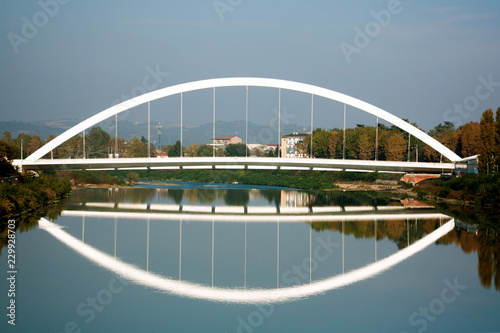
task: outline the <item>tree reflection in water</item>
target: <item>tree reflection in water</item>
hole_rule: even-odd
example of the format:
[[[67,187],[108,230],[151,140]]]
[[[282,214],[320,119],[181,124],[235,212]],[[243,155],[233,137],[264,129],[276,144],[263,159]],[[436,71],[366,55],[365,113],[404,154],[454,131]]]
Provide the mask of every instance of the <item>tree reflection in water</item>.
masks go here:
[[[478,227],[477,234],[472,233],[456,228],[438,240],[436,244],[447,245],[454,244],[459,247],[466,253],[477,252],[478,258],[478,275],[482,286],[489,289],[494,285],[496,290],[500,292],[500,241],[498,233],[492,229]],[[439,219],[425,221],[405,220],[377,221],[375,230],[375,222],[370,221],[360,222],[352,222],[348,221],[344,222],[344,230],[346,235],[352,235],[356,238],[374,238],[376,233],[377,241],[386,238],[396,243],[399,249],[405,248],[409,244],[411,244],[429,234],[440,226],[440,221]],[[321,231],[330,230],[336,232],[342,232],[342,222],[311,222],[311,228],[317,231]]]

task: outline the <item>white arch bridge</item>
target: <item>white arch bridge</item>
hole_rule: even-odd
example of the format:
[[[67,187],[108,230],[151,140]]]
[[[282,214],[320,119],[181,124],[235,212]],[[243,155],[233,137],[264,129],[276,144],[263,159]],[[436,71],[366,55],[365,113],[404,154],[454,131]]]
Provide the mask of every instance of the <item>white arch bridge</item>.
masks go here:
[[[25,169],[38,170],[69,170],[74,169],[97,170],[186,169],[201,169],[205,168],[222,169],[267,169],[347,171],[410,172],[433,173],[447,173],[455,170],[455,163],[463,159],[458,155],[419,129],[388,112],[368,103],[341,93],[316,86],[290,81],[265,78],[220,78],[184,83],[150,92],[113,106],[83,121],[60,135],[23,160],[15,160],[13,164]],[[182,109],[183,93],[206,89],[213,89],[213,138],[215,138],[216,87],[246,87],[246,123],[245,144],[248,137],[248,87],[278,88],[279,94],[278,118],[281,114],[281,89],[311,94],[311,129],[313,129],[314,97],[316,96],[339,102],[344,104],[344,134],[345,130],[346,105],[348,105],[373,115],[377,120],[382,119],[400,128],[431,147],[453,162],[451,163],[439,163],[384,161],[372,160],[354,160],[344,159],[319,159],[313,158],[291,159],[287,158],[215,157],[215,148],[213,157],[191,158],[149,158],[88,159],[83,152],[83,158],[63,159],[42,159],[56,148],[74,136],[82,134],[84,138],[86,130],[107,119],[114,116],[116,121],[118,114],[143,104],[148,104],[148,142],[151,142],[149,102],[174,95],[180,95],[181,101],[180,113],[181,117],[180,135],[182,144]],[[278,149],[280,144],[280,121],[278,121]],[[376,149],[378,148],[378,134],[377,136]],[[343,146],[345,151],[345,137]]]

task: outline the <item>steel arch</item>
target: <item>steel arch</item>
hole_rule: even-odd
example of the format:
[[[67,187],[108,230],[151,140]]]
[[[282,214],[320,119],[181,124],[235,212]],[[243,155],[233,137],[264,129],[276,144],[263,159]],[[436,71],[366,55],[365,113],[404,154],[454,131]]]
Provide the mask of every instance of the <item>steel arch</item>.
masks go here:
[[[233,78],[223,78],[203,80],[180,84],[164,88],[141,95],[106,109],[72,127],[54,139],[26,158],[26,161],[34,161],[38,160],[60,145],[74,136],[110,117],[145,103],[166,97],[186,92],[212,88],[244,86],[263,87],[291,90],[323,97],[332,100],[345,104],[364,111],[391,123],[414,136],[439,152],[453,162],[461,160],[459,156],[439,142],[421,130],[388,112],[368,103],[344,94],[331,90],[312,85],[291,81],[277,79],[244,77],[235,77]]]

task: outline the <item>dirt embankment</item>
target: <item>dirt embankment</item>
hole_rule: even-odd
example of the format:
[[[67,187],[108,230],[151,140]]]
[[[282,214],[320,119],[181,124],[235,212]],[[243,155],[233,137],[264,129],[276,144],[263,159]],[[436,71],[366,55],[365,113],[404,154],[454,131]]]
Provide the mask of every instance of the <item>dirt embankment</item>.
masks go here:
[[[404,194],[408,192],[408,190],[404,188],[401,184],[380,184],[369,182],[339,182],[334,184],[339,188],[334,190],[351,191],[387,191]]]

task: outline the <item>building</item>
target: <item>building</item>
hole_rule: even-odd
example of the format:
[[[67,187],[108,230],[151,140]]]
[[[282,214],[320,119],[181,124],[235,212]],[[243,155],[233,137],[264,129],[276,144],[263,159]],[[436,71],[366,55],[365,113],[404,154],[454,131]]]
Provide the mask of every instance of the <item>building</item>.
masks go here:
[[[286,158],[301,158],[305,156],[298,152],[296,148],[297,143],[302,143],[305,137],[309,136],[309,133],[304,133],[294,132],[290,134],[281,137],[281,157]]]
[[[238,144],[242,143],[242,139],[236,136],[219,136],[212,140],[212,145],[223,145],[225,146],[229,144]]]
[[[475,174],[479,173],[478,170],[478,156],[480,155],[475,155],[463,159],[455,163],[455,174],[460,175],[462,175],[468,173],[475,173]]]

